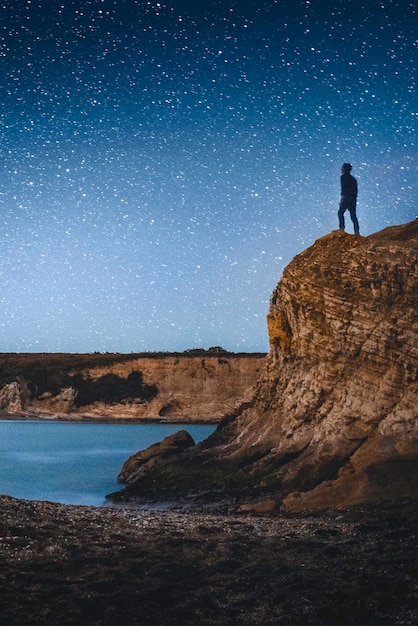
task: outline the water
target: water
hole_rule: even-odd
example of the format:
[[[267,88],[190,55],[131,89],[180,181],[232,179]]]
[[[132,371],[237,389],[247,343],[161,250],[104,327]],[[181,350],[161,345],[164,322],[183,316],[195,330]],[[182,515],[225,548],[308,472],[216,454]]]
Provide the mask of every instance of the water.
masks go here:
[[[0,494],[31,500],[47,500],[67,504],[104,505],[106,494],[122,489],[116,480],[124,461],[132,454],[182,429],[186,429],[198,443],[214,431],[214,425],[148,424],[98,424],[48,421],[0,420]]]

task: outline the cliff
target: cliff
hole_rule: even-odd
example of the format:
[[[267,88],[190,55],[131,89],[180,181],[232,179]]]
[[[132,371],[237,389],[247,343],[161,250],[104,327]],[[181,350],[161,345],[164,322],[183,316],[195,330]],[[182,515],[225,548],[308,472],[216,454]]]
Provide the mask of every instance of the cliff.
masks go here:
[[[0,411],[15,416],[25,415],[43,417],[53,416],[70,419],[143,419],[173,421],[218,421],[225,412],[225,408],[235,409],[245,395],[252,396],[252,390],[263,368],[265,354],[236,354],[214,349],[210,351],[193,350],[187,353],[171,354],[126,355],[110,354],[75,355],[43,354],[0,354]]]
[[[292,511],[304,511],[405,497],[418,497],[418,412],[417,408],[418,330],[417,248],[418,238],[418,219],[408,224],[389,228],[365,238],[338,231],[326,235],[290,263],[273,293],[267,320],[271,349],[252,399],[224,418],[213,435],[204,442],[142,470],[115,499],[146,498],[169,498],[193,494],[213,500],[228,498],[243,503],[263,499]]]

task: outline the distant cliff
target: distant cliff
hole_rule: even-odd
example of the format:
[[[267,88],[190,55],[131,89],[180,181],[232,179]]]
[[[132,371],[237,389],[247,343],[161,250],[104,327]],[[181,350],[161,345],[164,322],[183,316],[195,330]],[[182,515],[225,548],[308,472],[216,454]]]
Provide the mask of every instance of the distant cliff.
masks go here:
[[[368,237],[357,237],[338,231],[326,235],[290,263],[272,296],[267,320],[271,350],[252,399],[224,417],[214,434],[204,442],[156,463],[154,459],[151,467],[143,466],[118,498],[166,498],[194,494],[213,500],[229,498],[241,503],[270,498],[290,511],[301,511],[409,496],[418,497],[418,413],[417,390],[418,354],[418,289],[417,284],[418,224],[416,220],[407,224],[389,228]]]
[[[172,354],[119,355],[113,354],[68,355],[52,354],[0,354],[0,411],[10,415],[55,416],[74,419],[85,417],[95,419],[146,419],[170,421],[218,421],[227,409],[233,410],[242,400],[243,396],[252,396],[252,390],[264,366],[265,354],[236,354],[214,349],[210,351],[193,350],[186,353]]]

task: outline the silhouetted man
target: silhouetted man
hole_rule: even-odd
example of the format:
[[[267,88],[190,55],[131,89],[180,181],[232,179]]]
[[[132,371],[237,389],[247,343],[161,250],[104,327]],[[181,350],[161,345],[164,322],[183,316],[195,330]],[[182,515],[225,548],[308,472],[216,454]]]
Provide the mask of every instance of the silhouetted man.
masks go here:
[[[352,166],[348,163],[344,163],[341,169],[341,196],[338,213],[339,223],[339,228],[343,231],[345,228],[344,212],[349,209],[351,219],[354,226],[354,233],[359,235],[359,225],[356,213],[357,191],[358,193],[357,181],[351,174]]]

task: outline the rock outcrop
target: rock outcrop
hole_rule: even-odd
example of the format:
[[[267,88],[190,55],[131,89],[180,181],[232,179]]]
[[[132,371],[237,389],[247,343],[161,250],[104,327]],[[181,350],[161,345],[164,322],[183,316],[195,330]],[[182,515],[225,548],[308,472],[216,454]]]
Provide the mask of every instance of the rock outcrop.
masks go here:
[[[23,411],[24,399],[27,395],[25,386],[23,386],[17,381],[15,381],[4,385],[0,390],[0,411],[5,411],[12,414],[19,414]]]
[[[137,480],[140,475],[154,465],[163,463],[170,460],[174,455],[175,457],[196,444],[190,434],[185,430],[181,430],[174,434],[166,437],[162,442],[156,443],[150,446],[145,450],[132,455],[124,464],[118,476],[118,482],[124,484],[128,484]]]
[[[273,497],[289,511],[305,511],[418,495],[418,419],[417,386],[418,358],[418,290],[417,286],[418,224],[416,220],[407,224],[389,228],[368,237],[352,236],[341,231],[331,232],[290,262],[272,296],[267,320],[271,350],[252,399],[224,418],[210,438],[174,459],[169,466],[153,467],[127,486],[118,499],[182,496],[198,492],[212,499],[231,498],[241,502]]]
[[[114,419],[153,420],[177,422],[198,421],[217,422],[229,410],[236,408],[245,396],[252,397],[254,386],[264,366],[265,354],[235,354],[216,349],[206,351],[193,350],[187,353],[171,354],[126,355],[108,354],[74,355],[44,354],[0,355],[0,410],[12,415],[53,416],[70,419]]]

